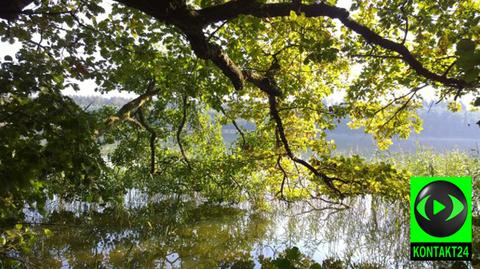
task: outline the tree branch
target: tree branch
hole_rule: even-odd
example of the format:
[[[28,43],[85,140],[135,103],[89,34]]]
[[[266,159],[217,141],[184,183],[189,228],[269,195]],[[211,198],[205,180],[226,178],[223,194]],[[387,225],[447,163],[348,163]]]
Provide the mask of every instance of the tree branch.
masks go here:
[[[343,193],[339,189],[334,186],[333,181],[339,181],[343,183],[347,183],[344,180],[336,178],[331,178],[314,168],[311,164],[304,160],[295,156],[295,155],[291,149],[284,130],[283,123],[279,114],[276,98],[281,95],[281,91],[278,88],[273,76],[280,67],[275,58],[269,69],[263,77],[260,75],[255,73],[244,71],[245,76],[247,80],[256,86],[261,90],[266,93],[268,97],[270,114],[276,125],[276,129],[281,142],[288,157],[295,163],[297,163],[305,167],[317,177],[321,179],[327,186],[329,188],[337,193],[339,197],[343,197]]]
[[[230,20],[243,15],[249,15],[261,18],[284,17],[289,16],[291,11],[301,12],[307,17],[327,17],[340,20],[343,25],[361,36],[369,43],[377,45],[389,51],[398,53],[402,60],[420,75],[431,81],[438,82],[444,85],[461,89],[472,85],[461,79],[451,78],[431,72],[411,53],[403,43],[398,43],[382,37],[367,27],[351,19],[348,11],[342,8],[329,5],[325,3],[303,4],[299,0],[285,3],[273,3],[265,4],[254,0],[232,1],[198,10],[192,10],[182,1],[171,0],[165,1],[133,0],[115,0],[125,5],[143,12],[165,23],[177,26],[186,36],[195,52],[200,58],[212,60],[231,81],[237,90],[243,87],[244,78],[242,72],[222,50],[220,46],[209,42],[203,33],[203,28],[213,23]],[[8,0],[4,8],[0,8],[0,18],[11,18],[12,12],[20,13],[24,7],[33,1],[29,0],[16,1]]]
[[[0,6],[0,17],[1,19],[12,20],[16,19],[19,14],[21,14],[23,9],[27,6],[33,2],[33,0],[9,0],[5,1],[2,1],[2,3]]]
[[[288,178],[288,176],[286,172],[282,166],[281,164],[281,160],[282,156],[278,156],[277,161],[277,165],[279,169],[280,169],[283,175],[283,179],[282,180],[280,189],[277,195],[281,195],[280,196],[281,199],[285,199],[284,192],[284,187],[285,183]]]
[[[404,18],[405,22],[404,36],[401,44],[404,45],[407,39],[409,28],[409,21],[408,16],[405,10],[406,6],[410,4],[410,0],[405,0],[403,4],[401,5],[400,9]]]
[[[189,25],[187,26],[180,26],[185,34],[191,45],[192,49],[199,58],[206,60],[210,60],[229,78],[236,90],[242,90],[244,82],[244,78],[242,73],[240,69],[229,57],[221,48],[219,45],[209,42],[203,33],[201,28],[197,26],[193,27]]]
[[[154,175],[155,171],[155,162],[156,150],[155,141],[157,137],[156,131],[149,125],[146,122],[142,108],[139,108],[136,113],[138,116],[138,121],[150,134],[149,145],[150,143],[150,150],[151,154],[150,159],[150,174]]]
[[[230,119],[231,122],[237,131],[240,135],[242,139],[242,147],[245,148],[246,146],[246,141],[245,136],[243,132],[238,125],[234,118],[232,118],[228,117],[228,116],[225,110],[221,105],[221,103],[218,97],[217,98],[217,102],[219,102],[219,108],[223,115],[228,118]]]
[[[145,102],[155,95],[158,94],[159,90],[154,88],[155,86],[155,82],[153,79],[149,84],[145,93],[141,95],[129,102],[122,106],[118,112],[113,116],[109,117],[106,121],[106,126],[113,126],[117,121],[128,120],[132,120],[131,115],[144,105]]]
[[[390,59],[402,59],[402,57],[398,55],[385,55],[367,54],[353,54],[348,56],[351,56],[349,57],[362,58],[373,58]]]
[[[344,182],[345,181],[335,178],[331,178],[314,168],[311,164],[306,161],[295,156],[290,147],[285,132],[281,118],[278,112],[277,106],[276,97],[271,95],[268,95],[270,111],[271,116],[275,122],[281,141],[284,147],[286,153],[289,158],[295,162],[305,167],[317,177],[321,179],[327,186],[329,188],[337,193],[340,197],[344,197],[340,190],[333,185],[333,181],[336,180]]]
[[[314,4],[301,4],[300,8],[306,17],[318,17],[325,16],[334,19],[340,20],[344,26],[360,35],[368,42],[379,46],[387,50],[398,53],[405,62],[420,75],[430,80],[441,83],[447,86],[462,88],[469,86],[469,84],[463,80],[454,78],[450,78],[434,73],[423,66],[421,62],[407,49],[405,45],[382,37],[367,27],[351,19],[347,10],[333,6],[328,5],[322,2]],[[282,17],[289,16],[290,12],[298,10],[298,5],[290,3],[263,4],[259,2],[251,1],[244,3],[244,1],[231,1],[224,4],[213,6],[196,11],[197,18],[204,25],[226,20],[230,20],[241,15],[249,15],[261,18]]]
[[[183,159],[189,168],[191,169],[191,166],[186,155],[182,142],[181,138],[181,134],[185,125],[187,116],[187,108],[188,104],[187,99],[187,94],[182,97],[183,106],[182,104],[182,110],[183,112],[181,120],[176,133],[176,137]]]

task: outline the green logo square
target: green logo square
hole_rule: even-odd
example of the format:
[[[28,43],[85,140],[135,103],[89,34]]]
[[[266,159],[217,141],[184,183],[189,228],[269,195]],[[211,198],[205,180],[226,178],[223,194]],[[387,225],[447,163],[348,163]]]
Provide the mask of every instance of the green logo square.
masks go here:
[[[412,259],[432,260],[445,259],[469,259],[471,255],[472,229],[472,177],[411,177],[410,182],[410,231],[411,253]],[[453,248],[453,253],[452,255],[449,248]],[[425,251],[422,256],[420,251]],[[447,254],[451,256],[446,257]]]

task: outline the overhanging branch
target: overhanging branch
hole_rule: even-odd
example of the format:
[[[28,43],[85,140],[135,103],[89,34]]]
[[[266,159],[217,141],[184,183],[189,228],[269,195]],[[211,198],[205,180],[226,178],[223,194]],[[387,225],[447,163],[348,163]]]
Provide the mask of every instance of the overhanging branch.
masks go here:
[[[377,45],[389,51],[398,53],[402,60],[420,75],[431,81],[440,83],[446,86],[462,89],[473,85],[461,79],[448,77],[442,74],[436,74],[425,67],[402,42],[400,43],[384,38],[367,27],[350,18],[350,13],[345,9],[329,5],[325,3],[303,4],[299,0],[285,3],[273,3],[265,4],[255,0],[230,1],[220,5],[216,5],[198,10],[191,10],[184,1],[176,0],[157,1],[139,0],[115,0],[129,7],[136,9],[165,23],[178,27],[187,37],[191,44],[192,48],[201,59],[208,59],[215,63],[230,80],[237,90],[242,88],[244,79],[242,72],[219,46],[209,42],[202,32],[205,27],[214,23],[229,21],[243,15],[248,15],[260,18],[287,17],[292,12],[302,13],[307,17],[328,17],[332,19],[338,19],[343,25],[361,36],[369,43]],[[14,19],[31,0],[23,0],[19,1],[7,0],[0,10],[0,18]]]
[[[236,90],[243,89],[244,79],[243,75],[240,69],[229,57],[221,48],[219,45],[209,42],[207,37],[203,34],[202,29],[197,26],[182,26],[182,29],[190,43],[193,50],[198,57],[205,60],[210,60],[229,78]]]
[[[219,21],[230,20],[241,15],[249,15],[261,18],[284,17],[289,15],[291,11],[298,12],[299,9],[306,17],[327,17],[340,20],[344,26],[362,36],[368,42],[379,46],[389,51],[398,53],[402,60],[406,63],[420,75],[432,81],[438,82],[450,87],[464,88],[470,85],[463,80],[452,78],[448,78],[440,74],[436,74],[424,67],[422,63],[411,53],[403,43],[398,43],[382,37],[367,27],[351,19],[347,10],[323,3],[311,4],[301,4],[300,7],[294,3],[263,4],[259,2],[251,1],[244,3],[244,1],[231,1],[224,4],[202,9],[196,12],[198,19],[205,25],[211,24]]]
[[[327,186],[329,188],[337,193],[340,197],[344,197],[342,193],[339,189],[334,186],[333,181],[338,180],[336,181],[346,182],[344,180],[329,177],[316,169],[311,164],[306,161],[302,159],[297,157],[292,151],[287,140],[285,132],[281,118],[278,112],[277,106],[276,97],[268,94],[270,112],[271,116],[275,122],[281,141],[284,147],[286,153],[289,158],[296,163],[300,164],[306,168],[318,178],[322,180]]]
[[[339,181],[343,183],[347,183],[344,180],[330,177],[318,170],[305,160],[297,157],[291,149],[287,138],[285,132],[284,126],[278,110],[278,107],[276,98],[281,95],[273,76],[280,67],[275,58],[269,69],[264,77],[258,74],[252,77],[251,75],[246,75],[247,80],[258,87],[261,90],[266,93],[268,97],[270,114],[276,125],[277,133],[284,148],[286,154],[294,163],[298,163],[306,168],[318,178],[330,189],[336,192],[341,197],[343,197],[343,193],[333,184],[333,181]],[[268,84],[257,85],[259,81],[268,81]]]

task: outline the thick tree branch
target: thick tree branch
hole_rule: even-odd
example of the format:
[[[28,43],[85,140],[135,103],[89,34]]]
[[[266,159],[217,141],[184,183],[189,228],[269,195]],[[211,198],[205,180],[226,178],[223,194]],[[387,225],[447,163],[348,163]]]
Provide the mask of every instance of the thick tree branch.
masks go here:
[[[361,35],[369,42],[380,46],[385,49],[396,52],[401,55],[404,62],[405,62],[420,75],[432,81],[438,82],[444,85],[459,88],[464,88],[468,86],[468,85],[465,81],[454,78],[448,78],[438,74],[432,72],[423,66],[404,45],[392,41],[388,39],[383,38],[368,28],[352,20],[347,17],[343,17],[338,19],[340,19],[344,25],[357,33]]]
[[[369,43],[377,45],[389,51],[398,53],[401,59],[419,74],[429,80],[440,83],[446,86],[462,89],[471,85],[463,80],[448,77],[434,73],[426,68],[406,47],[403,43],[398,43],[382,37],[367,27],[351,19],[347,10],[323,3],[309,4],[289,3],[279,3],[265,4],[253,0],[237,1],[230,1],[224,4],[217,5],[199,10],[188,10],[185,6],[184,10],[158,11],[160,4],[151,4],[147,1],[119,0],[124,4],[138,9],[159,19],[177,26],[185,33],[195,52],[200,58],[212,60],[232,82],[236,89],[241,89],[243,85],[244,75],[228,56],[219,46],[208,42],[202,31],[205,26],[218,22],[233,19],[243,15],[249,15],[261,18],[284,17],[289,15],[291,11],[301,12],[307,17],[327,17],[340,20],[343,25],[361,36]],[[251,80],[255,85],[258,81]]]
[[[300,5],[300,10],[307,17],[318,17],[325,16],[334,19],[339,19],[344,26],[362,36],[368,42],[379,46],[387,50],[398,53],[405,62],[420,75],[432,81],[438,82],[445,85],[461,89],[469,86],[469,84],[463,80],[453,78],[449,78],[432,72],[423,66],[421,62],[401,43],[397,43],[391,40],[382,37],[367,27],[351,19],[347,10],[322,3],[316,4],[304,4]],[[241,15],[249,15],[261,18],[281,17],[288,16],[292,10],[297,12],[299,8],[297,4],[291,3],[265,4],[249,1],[245,4],[244,1],[231,1],[224,4],[203,9],[197,11],[197,18],[205,25],[211,24],[219,21],[230,20]]]
[[[314,17],[329,16],[338,17],[342,16],[346,13],[348,17],[348,13],[345,9],[339,8],[322,3],[316,4],[307,4],[285,3],[279,3],[265,4],[255,1],[230,1],[226,3],[206,8],[197,11],[199,21],[205,25],[206,25],[220,21],[229,20],[239,17],[241,15],[249,15],[261,18],[284,17],[289,16],[291,11],[304,13],[306,17]]]
[[[263,91],[270,95],[275,96],[281,96],[281,92],[275,82],[272,78],[265,77],[253,72],[249,70],[244,70],[243,74],[247,81],[251,83]]]
[[[135,112],[141,107],[149,100],[159,92],[159,90],[155,88],[155,82],[153,79],[149,84],[145,93],[134,99],[121,107],[119,111],[113,116],[109,117],[106,121],[107,126],[111,126],[118,121],[127,120],[132,120],[131,116]]]
[[[23,9],[31,3],[34,1],[32,0],[8,0],[6,1],[2,1],[0,5],[0,17],[1,19],[12,20],[16,19],[19,14],[21,14]]]
[[[182,29],[190,43],[193,50],[198,57],[205,60],[211,60],[230,80],[235,88],[235,89],[239,90],[243,88],[244,80],[243,74],[240,69],[229,57],[221,48],[219,45],[209,42],[207,38],[203,33],[201,28],[196,27],[188,27],[182,26]]]
[[[219,46],[211,42],[203,35],[203,28],[213,23],[234,19],[242,15],[249,15],[261,18],[284,17],[289,15],[291,11],[303,13],[307,17],[327,17],[340,20],[343,25],[361,36],[369,43],[377,45],[389,51],[398,53],[402,60],[419,74],[429,80],[440,83],[446,86],[462,89],[471,85],[464,80],[448,77],[441,74],[437,74],[427,69],[407,48],[403,43],[398,43],[382,37],[367,27],[351,19],[348,10],[326,4],[322,2],[313,4],[302,4],[300,0],[287,3],[274,3],[266,4],[253,0],[233,1],[197,10],[192,10],[181,0],[152,1],[144,0],[116,0],[116,1],[143,12],[161,21],[179,28],[186,36],[198,57],[210,60],[215,63],[230,80],[237,90],[243,88],[244,78],[242,72]],[[25,4],[18,7],[14,6],[14,10],[21,11]],[[8,0],[8,5],[16,5],[16,1]],[[32,0],[24,0],[20,3],[30,3]],[[5,8],[7,12],[13,8]],[[1,10],[0,8],[0,17],[2,17]]]
[[[351,56],[349,57],[362,58],[373,58],[390,59],[402,59],[402,57],[398,55],[385,55],[367,54],[353,54],[348,56]]]

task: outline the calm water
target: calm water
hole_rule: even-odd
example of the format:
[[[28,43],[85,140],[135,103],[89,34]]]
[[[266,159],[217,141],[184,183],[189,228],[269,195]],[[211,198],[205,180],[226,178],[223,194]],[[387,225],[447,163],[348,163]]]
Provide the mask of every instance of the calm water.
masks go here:
[[[412,137],[407,140],[395,139],[393,145],[387,150],[390,152],[415,152],[422,149],[430,149],[436,152],[442,153],[454,151],[456,150],[466,152],[478,152],[480,149],[480,136],[475,138],[436,137],[427,137],[413,134]],[[370,135],[364,134],[330,134],[328,139],[333,139],[336,143],[338,152],[352,152],[364,155],[365,156],[369,156],[378,150],[375,140]]]
[[[226,206],[209,205],[196,201],[165,199],[150,203],[141,194],[135,193],[126,202],[130,210],[115,210],[95,207],[84,204],[61,204],[53,200],[47,218],[40,219],[30,214],[30,221],[42,221],[43,225],[37,227],[48,228],[53,231],[53,235],[40,237],[28,259],[40,268],[278,268],[261,264],[267,259],[272,260],[285,254],[284,250],[296,247],[306,257],[317,262],[322,266],[314,268],[479,268],[469,264],[457,264],[453,267],[449,264],[435,264],[428,262],[409,262],[409,251],[408,210],[405,203],[385,200],[368,196],[355,198],[345,202],[350,208],[318,202],[289,204],[274,202],[269,210],[253,210],[248,205]],[[478,228],[475,229],[476,241],[480,237]],[[478,256],[479,242],[473,246]],[[474,211],[478,212],[478,201]]]

